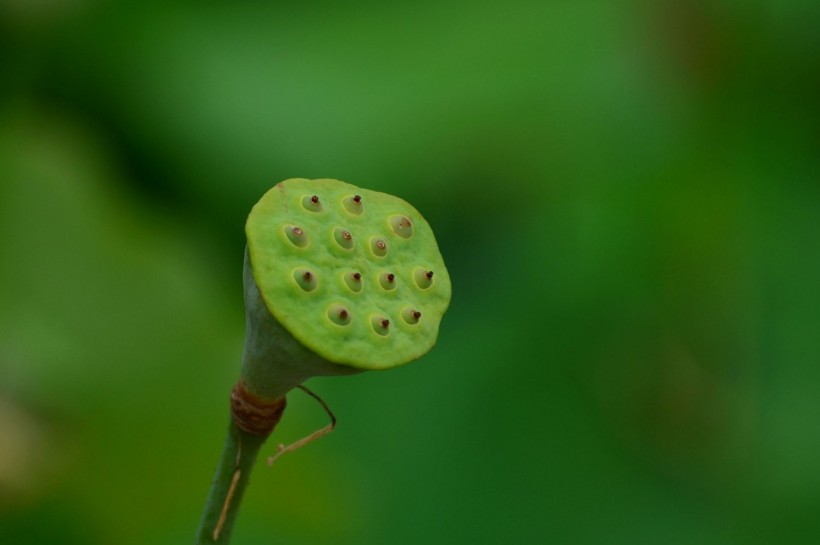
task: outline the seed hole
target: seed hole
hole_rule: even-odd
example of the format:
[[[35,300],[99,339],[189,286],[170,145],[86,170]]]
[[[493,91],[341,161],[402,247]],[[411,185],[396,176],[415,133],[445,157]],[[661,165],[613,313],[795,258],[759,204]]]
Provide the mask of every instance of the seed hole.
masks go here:
[[[382,336],[388,335],[390,331],[389,326],[390,326],[390,322],[388,318],[382,315],[373,315],[371,318],[371,325],[374,331],[378,334]]]
[[[322,212],[322,204],[318,196],[316,195],[309,196],[305,195],[302,200],[302,204],[305,209],[312,212]]]
[[[399,236],[406,239],[412,237],[413,233],[413,227],[411,221],[405,216],[392,216],[389,221],[394,233]]]
[[[360,292],[362,288],[361,273],[354,271],[350,271],[344,274],[344,281],[347,286],[351,291],[356,292]]]
[[[374,255],[378,257],[384,257],[387,253],[387,243],[383,239],[375,238],[371,238],[371,250]]]
[[[339,246],[343,248],[348,250],[353,248],[353,241],[351,233],[348,231],[340,228],[336,228],[334,232],[334,236],[335,240]]]
[[[421,312],[415,309],[409,307],[405,307],[402,312],[402,317],[406,323],[413,325],[418,323],[421,317]]]
[[[395,274],[391,273],[382,273],[379,277],[379,281],[382,287],[386,290],[392,290],[396,288],[396,279]]]
[[[339,304],[334,304],[328,307],[327,314],[328,318],[334,323],[338,325],[343,326],[350,324],[351,320],[350,312],[343,306]]]
[[[415,269],[414,274],[414,279],[417,286],[421,289],[426,289],[433,285],[433,281],[434,275],[433,271],[419,267]]]
[[[318,279],[315,273],[307,269],[301,268],[294,270],[293,275],[294,279],[299,286],[305,291],[310,292],[315,290],[318,285]]]
[[[362,199],[360,195],[346,197],[343,201],[343,205],[348,212],[355,215],[359,215],[363,212],[363,208]]]
[[[308,238],[306,234],[300,227],[296,226],[288,226],[284,229],[288,238],[291,243],[298,247],[305,247],[309,242]]]

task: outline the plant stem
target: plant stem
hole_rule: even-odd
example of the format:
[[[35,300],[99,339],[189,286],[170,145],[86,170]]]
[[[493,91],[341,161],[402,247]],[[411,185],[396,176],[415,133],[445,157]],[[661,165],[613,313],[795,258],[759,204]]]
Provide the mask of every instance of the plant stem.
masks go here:
[[[254,463],[260,448],[278,423],[287,404],[285,396],[275,399],[266,399],[253,394],[242,380],[238,380],[231,391],[230,420],[227,437],[216,473],[214,477],[194,545],[215,544],[229,544],[231,531]]]
[[[231,418],[226,439],[221,458],[214,477],[194,544],[199,545],[228,544],[233,526],[244,491],[248,483],[251,470],[259,452],[268,435],[256,435],[248,433],[238,428],[233,418]]]

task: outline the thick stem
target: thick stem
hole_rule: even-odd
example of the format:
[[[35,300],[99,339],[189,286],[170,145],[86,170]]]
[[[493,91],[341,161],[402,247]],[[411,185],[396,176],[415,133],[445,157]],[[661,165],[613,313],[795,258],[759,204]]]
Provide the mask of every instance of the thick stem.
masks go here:
[[[222,455],[214,477],[197,534],[195,545],[216,544],[228,544],[232,529],[250,473],[259,451],[267,436],[252,435],[239,429],[232,418]]]
[[[227,437],[219,464],[214,477],[197,533],[194,545],[228,544],[235,519],[254,463],[261,447],[279,420],[286,405],[285,398],[272,401],[259,399],[248,392],[241,381],[232,390],[231,416]]]

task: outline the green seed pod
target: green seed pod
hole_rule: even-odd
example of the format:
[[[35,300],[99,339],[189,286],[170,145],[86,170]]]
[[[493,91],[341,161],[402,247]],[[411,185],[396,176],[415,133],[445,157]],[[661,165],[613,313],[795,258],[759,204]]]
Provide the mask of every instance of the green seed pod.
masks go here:
[[[246,226],[247,243],[244,277],[248,327],[243,358],[242,377],[253,393],[268,398],[278,397],[313,375],[336,375],[391,368],[419,358],[435,345],[440,323],[451,298],[451,282],[430,227],[417,210],[397,197],[356,187],[337,180],[290,179],[280,183],[266,193],[251,211]]]

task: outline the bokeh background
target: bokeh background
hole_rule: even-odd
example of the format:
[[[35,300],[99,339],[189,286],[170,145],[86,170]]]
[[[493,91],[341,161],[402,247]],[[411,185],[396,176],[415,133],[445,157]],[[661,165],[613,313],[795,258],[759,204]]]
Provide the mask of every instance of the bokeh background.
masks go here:
[[[425,543],[712,544],[820,543],[820,5],[814,0],[721,0],[353,3],[42,0],[0,0],[0,544],[173,544],[191,542],[227,427],[227,394],[238,373],[244,326],[241,287],[244,219],[267,188],[288,177],[331,177],[401,196],[421,210],[434,228],[453,279],[454,298],[434,351],[417,363],[394,371],[310,381],[341,419],[336,433],[254,474],[235,532],[236,543],[396,545]],[[326,424],[321,408],[297,391],[275,438],[288,443]]]

